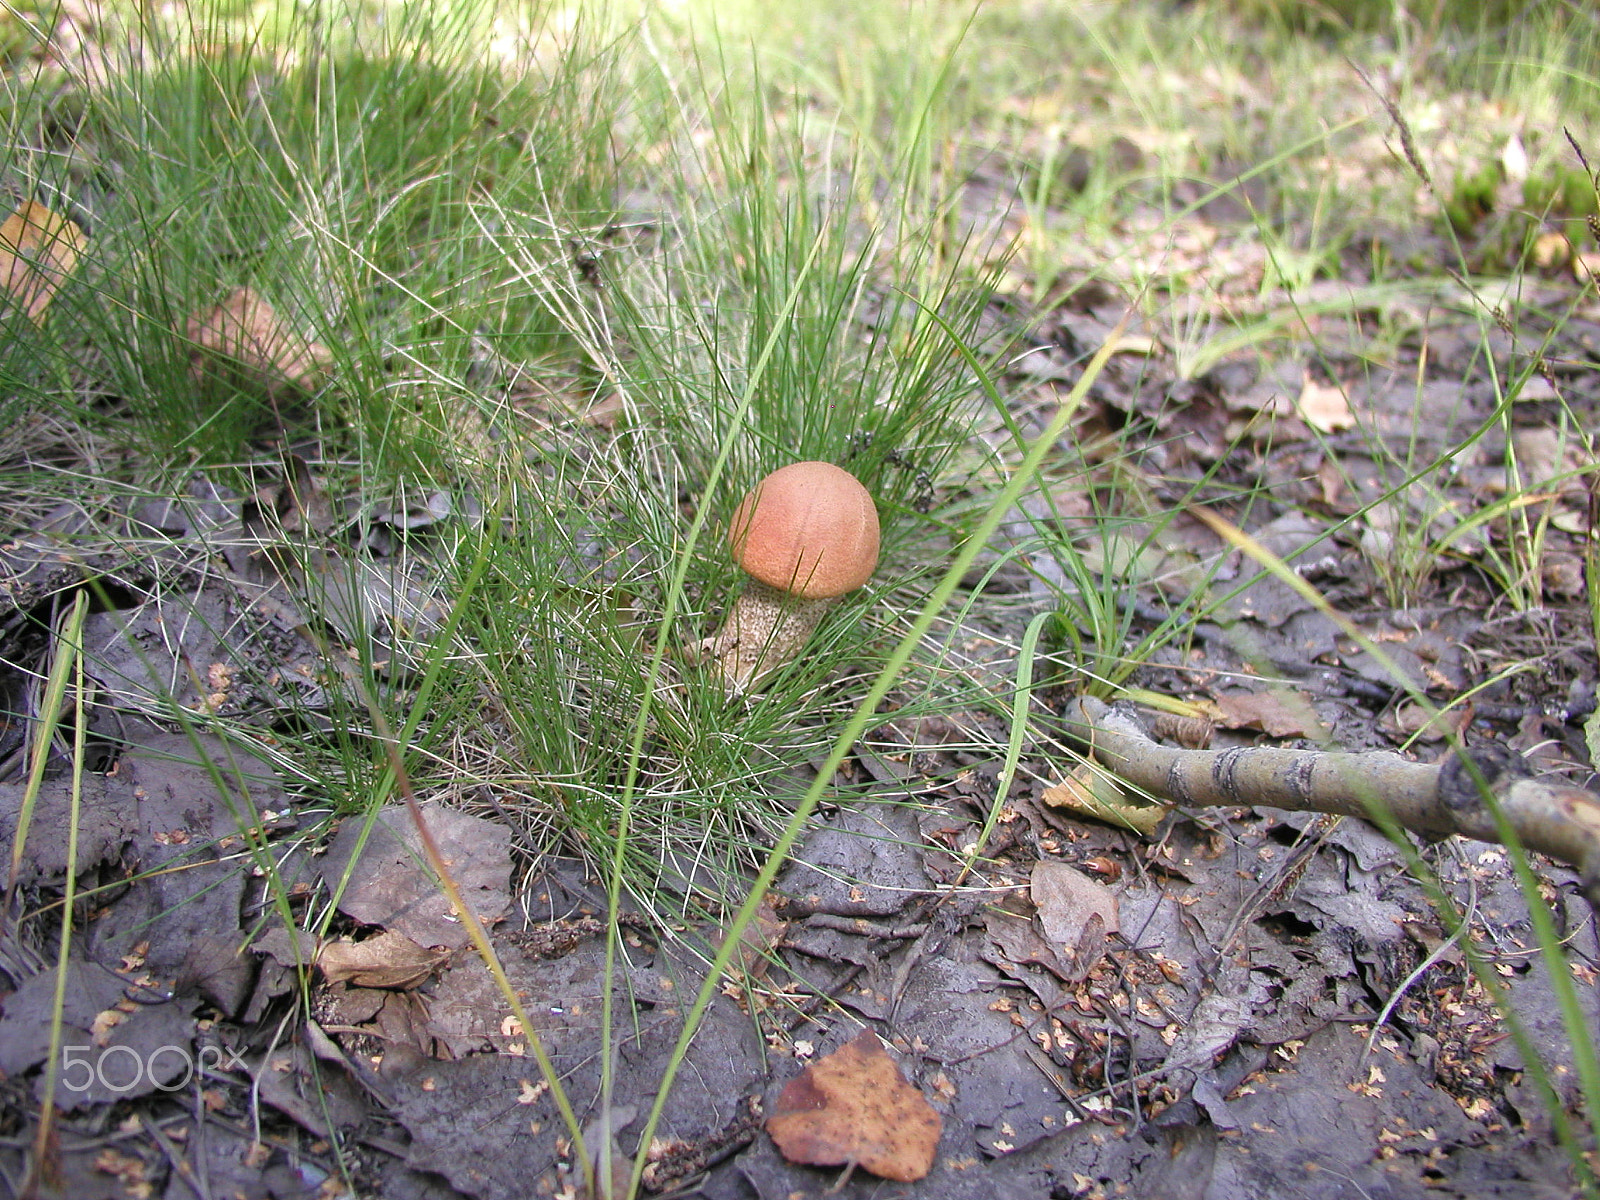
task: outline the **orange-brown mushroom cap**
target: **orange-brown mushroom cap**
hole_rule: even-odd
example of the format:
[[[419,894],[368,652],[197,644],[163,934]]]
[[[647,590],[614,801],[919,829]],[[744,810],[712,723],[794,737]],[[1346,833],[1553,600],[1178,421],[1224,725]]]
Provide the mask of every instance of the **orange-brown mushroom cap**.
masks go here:
[[[837,597],[866,583],[878,563],[880,531],[878,517],[871,495],[852,474],[830,463],[811,461],[791,464],[769,474],[739,504],[730,523],[729,538],[734,558],[745,571],[761,582],[806,599]]]

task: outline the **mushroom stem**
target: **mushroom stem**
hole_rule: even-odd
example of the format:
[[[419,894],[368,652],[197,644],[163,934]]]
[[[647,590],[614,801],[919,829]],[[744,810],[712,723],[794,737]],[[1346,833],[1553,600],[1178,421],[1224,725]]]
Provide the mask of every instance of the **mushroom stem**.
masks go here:
[[[750,581],[735,601],[719,633],[712,639],[709,651],[731,688],[746,690],[796,657],[828,609],[836,603],[837,597],[806,599],[754,579]]]

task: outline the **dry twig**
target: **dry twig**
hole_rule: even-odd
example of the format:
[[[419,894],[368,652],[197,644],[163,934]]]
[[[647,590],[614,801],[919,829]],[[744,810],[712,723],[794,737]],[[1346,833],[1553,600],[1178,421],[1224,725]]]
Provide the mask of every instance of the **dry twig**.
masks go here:
[[[1123,780],[1171,803],[1215,807],[1254,805],[1367,817],[1379,809],[1404,828],[1434,839],[1454,835],[1503,844],[1495,809],[1523,846],[1571,864],[1581,870],[1584,891],[1591,904],[1600,905],[1600,796],[1588,790],[1531,777],[1521,757],[1498,745],[1469,749],[1430,766],[1384,752],[1344,753],[1249,747],[1210,751],[1167,748],[1154,742],[1132,715],[1085,696],[1069,705],[1067,717],[1102,766]]]

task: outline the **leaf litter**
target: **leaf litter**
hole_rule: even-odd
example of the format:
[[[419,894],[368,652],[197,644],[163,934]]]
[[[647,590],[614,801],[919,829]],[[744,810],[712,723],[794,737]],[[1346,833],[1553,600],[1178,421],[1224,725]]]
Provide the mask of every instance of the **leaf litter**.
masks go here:
[[[1154,840],[1133,839],[1123,820],[1061,814],[1059,784],[1014,789],[985,862],[986,893],[949,892],[957,859],[993,803],[993,778],[925,737],[908,771],[887,726],[871,752],[882,801],[824,821],[783,875],[759,942],[737,956],[739,987],[714,1003],[646,1176],[663,1188],[704,1175],[706,1187],[771,1197],[818,1190],[829,1177],[779,1154],[752,1113],[781,1114],[783,1089],[829,1041],[866,1021],[899,1055],[896,1074],[943,1127],[917,1194],[1007,1196],[1130,1185],[1340,1194],[1346,1183],[1408,1195],[1480,1194],[1491,1162],[1513,1188],[1548,1180],[1549,1154],[1506,1158],[1549,1134],[1489,997],[1477,987],[1390,847],[1352,818],[1331,823],[1263,812],[1174,814],[1145,806]],[[347,932],[328,941],[272,924],[253,878],[252,849],[291,838],[303,819],[266,760],[235,745],[146,727],[85,790],[90,820],[78,867],[127,877],[86,931],[70,1034],[98,1047],[223,1046],[239,1063],[209,1082],[226,1111],[253,1095],[310,1139],[358,1137],[380,1113],[406,1131],[407,1145],[370,1176],[384,1195],[512,1196],[570,1186],[577,1168],[526,1042],[427,870],[408,822],[388,809],[347,819],[318,859],[282,858],[303,899],[337,891]],[[342,518],[301,463],[249,498],[197,477],[184,497],[140,504],[141,550],[97,548],[92,537],[8,546],[15,615],[97,578],[130,602],[96,615],[88,643],[104,697],[148,723],[174,711],[268,720],[291,702],[303,712],[343,688],[304,631],[319,611],[342,640],[396,615],[383,638],[414,623],[415,608],[327,602],[273,551],[307,528],[327,537]],[[1209,738],[1298,737],[1323,729],[1387,742],[1373,706],[1389,675],[1268,577],[1239,591],[1188,661],[1150,664],[1146,677],[1216,713]],[[498,925],[495,943],[586,1121],[596,1114],[604,929],[588,889],[546,884],[544,922],[517,917],[507,827],[435,805],[428,818],[478,916]],[[612,1155],[626,1155],[701,969],[658,933],[634,938],[616,986],[620,1073],[612,1089]],[[1424,690],[1448,699],[1472,682],[1467,652],[1483,618],[1453,612],[1376,609],[1355,617]],[[1512,948],[1529,944],[1521,895],[1485,867],[1493,848],[1468,844],[1435,860],[1488,937]],[[8,1076],[36,1089],[51,975],[38,971],[4,1001]],[[1257,531],[1284,556],[1318,555],[1331,596],[1363,597],[1347,546],[1295,513]],[[1510,1000],[1554,1064],[1567,1054],[1548,983],[1512,954]],[[55,775],[30,841],[25,883],[45,889],[65,871],[64,778]],[[291,1047],[257,1045],[262,1024],[293,995],[301,967],[313,970],[313,1014]],[[207,1151],[220,1177],[250,1160],[232,1134]],[[1249,666],[1293,673],[1295,686],[1240,690]],[[1561,910],[1570,938],[1591,937],[1581,905]],[[1540,867],[1557,896],[1576,892],[1573,873]],[[97,1082],[77,1107],[132,1099]],[[1526,710],[1517,736],[1548,732],[1552,718]],[[354,562],[388,548],[367,543],[338,551]],[[431,500],[419,527],[456,518]],[[151,1103],[168,1080],[147,1076],[138,1090]],[[795,1013],[787,996],[829,999]],[[847,1144],[838,1162],[872,1163]]]
[[[879,779],[878,804],[838,813],[808,837],[693,1047],[645,1182],[715,1196],[870,1195],[881,1185],[788,1160],[758,1126],[821,1113],[800,1156],[921,1180],[915,1195],[1520,1195],[1567,1186],[1527,1064],[1396,851],[1362,822],[1263,809],[1143,811],[1143,838],[1116,807],[1066,806],[1060,755],[1039,744],[1007,796],[995,795],[995,759],[933,738],[894,749],[890,731],[850,766]],[[86,513],[70,505],[49,537],[21,529],[4,548],[3,664],[19,680],[40,661],[42,608],[91,583],[108,596],[87,641],[100,696],[117,720],[95,719],[110,773],[90,776],[77,870],[99,886],[67,988],[74,1045],[222,1049],[200,1095],[214,1119],[192,1125],[147,1072],[140,1113],[184,1137],[90,1148],[87,1124],[62,1147],[62,1196],[172,1188],[198,1163],[215,1185],[290,1195],[333,1180],[328,1139],[361,1146],[360,1185],[382,1196],[552,1196],[577,1186],[573,1152],[526,1042],[392,809],[345,821],[320,858],[290,846],[301,825],[326,816],[288,796],[265,755],[169,727],[228,716],[271,742],[274,721],[352,698],[318,643],[329,635],[401,678],[441,616],[435,569],[396,535],[470,514],[470,496],[377,506],[362,529],[297,456],[284,456],[241,495],[199,473],[184,492]],[[1588,770],[1580,723],[1593,712],[1593,656],[1538,613],[1492,613],[1482,581],[1515,533],[1509,522],[1465,520],[1517,484],[1538,486],[1551,529],[1530,577],[1553,602],[1580,600],[1588,508],[1573,473],[1590,465],[1548,427],[1557,398],[1591,415],[1593,378],[1528,376],[1510,434],[1490,432],[1425,485],[1399,488],[1378,445],[1415,431],[1418,395],[1428,403],[1428,453],[1502,402],[1495,382],[1528,356],[1511,336],[1489,336],[1492,368],[1476,361],[1477,325],[1443,284],[1383,374],[1337,330],[1274,355],[1225,354],[1191,372],[1157,320],[1127,334],[1047,488],[1058,511],[1088,517],[1106,430],[1144,422],[1119,493],[1176,504],[1211,466],[1271,493],[1239,522],[1317,588],[1433,702],[1471,702],[1470,721],[1552,771]],[[1274,737],[1389,747],[1418,732],[1389,667],[1273,577],[1177,523],[1151,540],[1084,533],[1083,558],[1098,575],[1128,574],[1129,630],[1149,629],[1198,586],[1219,592],[1185,653],[1152,657],[1135,680],[1215,718],[1202,735],[1231,748]],[[603,1098],[598,1059],[605,934],[591,880],[552,854],[515,889],[506,827],[438,806],[429,816],[546,1044],[601,1154],[628,1153],[702,970],[691,930],[626,930],[615,992],[618,1078]],[[1495,846],[1460,841],[1419,848],[1468,915],[1567,1103],[1577,1094],[1552,990],[1533,954],[1528,907]],[[279,399],[324,385],[333,357],[248,288],[189,318],[195,375]],[[5,928],[0,1083],[16,1113],[37,1089],[54,979],[33,926]],[[1040,315],[1046,343],[1007,378],[1019,417],[1059,399],[1122,314],[1122,297],[1104,285]],[[78,227],[34,205],[0,226],[10,298],[38,322],[82,245]],[[42,905],[67,871],[64,776],[49,775],[20,883]],[[1571,289],[1534,285],[1510,309],[1550,362],[1583,362],[1600,330],[1588,312],[1548,330],[1542,312]],[[1539,860],[1534,868],[1580,972],[1592,981],[1597,945],[1576,872]],[[1180,268],[1200,272],[1232,261],[1214,213],[1164,237]],[[1289,301],[1242,268],[1205,300],[1233,318]],[[278,856],[300,927],[282,925],[255,876],[263,849]],[[1062,575],[1038,554],[1020,590],[1035,604],[1060,602]],[[94,1118],[134,1107],[114,1076],[75,1096]],[[952,887],[989,813],[1002,817],[981,862],[981,888]],[[336,936],[311,933],[311,908],[343,888]],[[300,969],[312,968],[312,1014],[287,1020]],[[1349,311],[1402,316],[1329,280]],[[0,815],[14,835],[21,793],[2,783]],[[916,1129],[915,1154],[864,1152]],[[1421,565],[1401,561],[1417,529],[1431,541]],[[975,655],[974,678],[1010,679]],[[976,711],[946,723],[982,729]]]

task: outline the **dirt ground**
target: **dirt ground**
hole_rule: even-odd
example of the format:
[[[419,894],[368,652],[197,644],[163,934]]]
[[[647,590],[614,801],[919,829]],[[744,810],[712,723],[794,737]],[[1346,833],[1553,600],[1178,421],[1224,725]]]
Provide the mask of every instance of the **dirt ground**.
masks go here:
[[[1468,922],[1457,937],[1397,847],[1362,819],[1256,808],[1164,810],[1147,833],[1077,816],[1059,803],[1072,771],[1064,709],[1080,688],[1071,676],[1041,686],[1020,769],[997,797],[1007,728],[985,710],[882,722],[854,749],[837,782],[858,800],[828,812],[798,848],[714,1000],[664,1103],[642,1188],[650,1194],[732,1200],[907,1196],[929,1200],[1556,1197],[1578,1194],[1560,1138],[1564,1121],[1589,1138],[1571,1047],[1513,867],[1502,847],[1454,839],[1409,844]],[[549,1054],[597,1164],[634,1154],[720,928],[656,923],[628,904],[608,998],[605,881],[527,837],[486,787],[426,807],[429,827],[537,1029],[520,1026],[429,872],[404,807],[385,808],[369,837],[291,787],[268,739],[248,745],[140,720],[157,699],[235,721],[355,703],[294,596],[252,551],[273,500],[280,520],[310,494],[269,465],[250,496],[197,472],[183,498],[69,503],[0,534],[0,830],[14,848],[24,814],[26,729],[66,603],[94,582],[83,642],[97,694],[74,848],[64,748],[47,773],[0,923],[0,1195],[22,1194],[53,1051],[60,1064],[50,1170],[35,1194],[70,1200],[379,1197],[389,1200],[507,1200],[585,1195],[582,1168],[528,1034]],[[948,639],[951,671],[1009,688],[1024,627],[1074,588],[1054,556],[1026,547],[1035,517],[1079,530],[1085,560],[1128,580],[1119,598],[1128,647],[1161,624],[1214,563],[1213,591],[1234,593],[1126,680],[1203,714],[1157,734],[1212,746],[1287,745],[1442,754],[1443,738],[1384,663],[1311,602],[1185,514],[1115,542],[1092,522],[1108,491],[1136,480],[1157,512],[1202,499],[1290,564],[1438,704],[1468,740],[1515,750],[1534,773],[1588,786],[1597,671],[1584,561],[1593,513],[1563,422],[1600,423],[1600,308],[1571,276],[1522,279],[1507,295],[1470,295],[1444,275],[1434,297],[1381,295],[1352,263],[1350,280],[1315,284],[1295,304],[1340,316],[1190,374],[1159,349],[1172,327],[1133,321],[1060,448],[1060,461],[965,583],[985,596]],[[1126,297],[1089,285],[1042,312],[999,296],[987,328],[1014,348],[1002,383],[1023,432],[1039,432],[1128,309]],[[314,622],[334,630],[428,619],[428,592],[393,552],[400,533],[457,518],[443,502],[436,511],[380,513],[326,584]],[[1532,866],[1595,1029],[1600,940],[1576,870],[1538,857]],[[1548,515],[1523,606],[1505,597],[1507,520],[1469,520],[1506,492],[1507,443]],[[812,1138],[811,1166],[767,1125],[833,1088],[847,1118]],[[60,979],[54,953],[67,866],[76,856],[83,918]],[[1468,966],[1467,938],[1491,966],[1515,1029]],[[965,854],[998,804],[980,878],[964,874]],[[1449,468],[1406,483],[1408,469],[1460,444]],[[1523,380],[1509,423],[1492,422],[1506,379]],[[337,940],[319,946],[305,931],[332,904]],[[1249,225],[1225,195],[1197,219]],[[1450,254],[1410,233],[1395,258]],[[895,1182],[896,1163],[926,1151],[926,1175]],[[970,203],[993,220],[995,188],[978,184]]]
[[[976,838],[996,788],[1004,730],[979,711],[879,725],[845,765],[842,781],[867,799],[827,815],[783,872],[737,972],[722,985],[665,1104],[644,1187],[655,1194],[772,1200],[800,1197],[1520,1197],[1576,1194],[1552,1121],[1578,1102],[1570,1049],[1515,878],[1500,847],[1452,840],[1416,846],[1468,921],[1526,1035],[1513,1038],[1399,850],[1362,820],[1255,808],[1167,812],[1149,837],[1073,816],[1050,801],[1068,768],[1051,722],[1074,690],[1069,680],[1037,697],[1039,729],[1001,809],[981,890],[961,879],[961,852]],[[297,836],[327,815],[290,800],[266,756],[105,716],[92,730],[108,771],[86,778],[77,857],[98,885],[67,967],[55,1174],[40,1193],[65,1197],[520,1197],[580,1193],[570,1140],[521,1029],[423,867],[403,809],[388,809],[363,847],[351,822],[319,844]],[[1094,388],[1073,441],[1144,414],[1159,432],[1139,453],[1167,481],[1203,472],[1267,485],[1235,519],[1296,567],[1441,702],[1523,663],[1465,709],[1471,739],[1503,741],[1541,772],[1589,780],[1582,724],[1595,705],[1577,537],[1553,521],[1545,560],[1547,605],[1523,613],[1501,604],[1469,557],[1443,562],[1423,607],[1388,607],[1370,565],[1371,520],[1343,524],[1383,484],[1373,438],[1421,436],[1432,455],[1494,406],[1489,369],[1513,369],[1542,308],[1524,292],[1521,333],[1479,356],[1473,319],[1435,315],[1399,347],[1389,374],[1349,373],[1327,351],[1284,354],[1274,374],[1229,361],[1195,381],[1165,377],[1160,360],[1120,354]],[[0,679],[14,712],[30,711],[25,666],[42,658],[41,608],[95,577],[106,599],[88,619],[84,640],[101,689],[126,695],[165,677],[180,701],[241,709],[332,686],[271,588],[246,571],[207,568],[210,536],[248,521],[250,503],[198,477],[187,500],[124,513],[145,535],[133,554],[88,545],[73,525],[14,537],[0,553]],[[494,921],[494,945],[584,1126],[590,1155],[633,1152],[717,929],[626,924],[612,1000],[614,1079],[601,1094],[604,889],[574,860],[531,853],[484,795],[428,816],[473,910]],[[1209,743],[1393,748],[1418,720],[1387,671],[1285,583],[1263,577],[1136,673],[1134,684],[1207,703]],[[763,1126],[788,1085],[867,1028],[939,1120],[930,1173],[913,1184],[788,1161]],[[15,1195],[38,1116],[57,980],[35,920],[12,924],[0,949],[0,1185]],[[1019,419],[1036,425],[1121,308],[1079,298],[1037,327],[1014,380]],[[1008,606],[957,631],[963,670],[1008,680],[1020,627],[1049,597],[1042,558],[987,578]],[[23,912],[58,902],[67,855],[66,774],[50,775],[20,863]],[[1596,928],[1574,870],[1539,859],[1534,867],[1595,1020]],[[1593,357],[1600,325],[1575,318],[1541,351],[1566,403],[1594,418],[1595,376],[1559,365]],[[1292,412],[1241,438],[1238,423],[1334,380],[1368,427],[1313,432]],[[1448,487],[1464,504],[1498,487],[1502,448],[1491,431],[1464,457]],[[296,929],[341,886],[339,927],[363,938],[321,951]],[[1125,596],[1134,634],[1162,618],[1172,586],[1158,570]],[[1163,537],[1174,564],[1227,551],[1203,525],[1177,520]],[[0,788],[0,825],[13,845],[22,794],[16,721],[0,737],[14,773]],[[853,1118],[876,1138],[899,1135],[868,1094]],[[1535,393],[1518,410],[1531,439],[1554,418]],[[1429,421],[1415,421],[1417,361],[1427,345]],[[316,958],[309,1010],[296,1003],[299,964]],[[1542,1094],[1527,1053],[1541,1057],[1559,1105]],[[263,887],[265,859],[286,883],[287,900]],[[1238,555],[1223,571],[1244,583],[1256,568]]]

